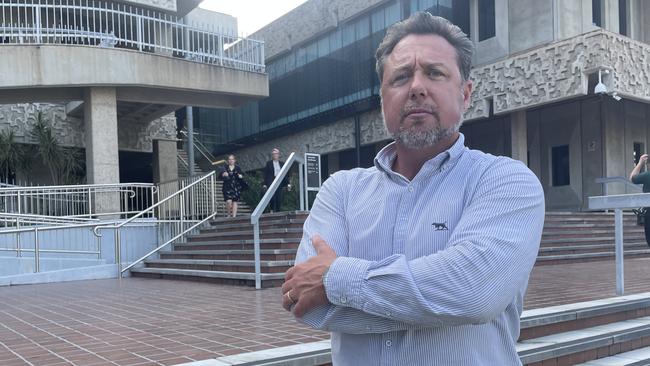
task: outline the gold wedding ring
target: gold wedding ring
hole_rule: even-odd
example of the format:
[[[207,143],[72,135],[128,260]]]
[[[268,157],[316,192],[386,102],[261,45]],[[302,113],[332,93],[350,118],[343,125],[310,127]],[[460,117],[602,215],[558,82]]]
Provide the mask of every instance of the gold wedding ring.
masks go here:
[[[294,301],[290,295],[291,290],[289,290],[286,294],[287,298],[292,302],[290,303],[295,303],[295,299]]]

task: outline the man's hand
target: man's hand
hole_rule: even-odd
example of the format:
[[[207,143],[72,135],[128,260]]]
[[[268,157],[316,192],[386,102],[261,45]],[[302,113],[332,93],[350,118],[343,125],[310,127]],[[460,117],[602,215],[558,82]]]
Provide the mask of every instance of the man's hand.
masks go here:
[[[646,164],[648,160],[648,154],[644,154],[640,157],[639,162],[639,163],[644,164]]]
[[[289,269],[285,276],[285,281],[282,287],[283,298],[283,306],[287,311],[291,311],[291,307],[295,304],[293,311],[294,315],[300,318],[308,311],[315,307],[328,303],[328,301],[323,282],[323,276],[337,257],[335,251],[318,235],[312,237],[312,243],[318,254],[305,262]]]

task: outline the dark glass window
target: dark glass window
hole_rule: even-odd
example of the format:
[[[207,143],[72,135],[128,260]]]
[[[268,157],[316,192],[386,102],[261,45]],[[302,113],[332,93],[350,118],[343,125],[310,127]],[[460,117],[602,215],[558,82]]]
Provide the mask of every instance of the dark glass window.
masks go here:
[[[561,146],[557,146],[552,148],[552,186],[563,186],[570,185],[570,166],[569,145],[563,145]]]
[[[619,33],[623,35],[628,35],[627,28],[627,0],[619,0]]]
[[[495,0],[479,0],[479,12],[478,16],[479,26],[479,41],[494,37],[495,35]]]
[[[602,14],[601,4],[601,0],[592,0],[592,23],[597,26],[600,27],[602,26],[601,18]]]

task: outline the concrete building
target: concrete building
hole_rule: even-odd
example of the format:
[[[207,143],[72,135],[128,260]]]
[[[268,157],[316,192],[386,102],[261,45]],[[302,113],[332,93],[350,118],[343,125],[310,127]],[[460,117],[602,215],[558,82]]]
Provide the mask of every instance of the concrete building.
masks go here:
[[[235,152],[245,169],[261,168],[273,146],[287,152],[316,152],[323,155],[323,176],[340,169],[371,165],[374,154],[390,140],[384,130],[379,108],[378,81],[374,71],[373,53],[389,25],[422,10],[446,17],[462,27],[476,44],[476,51],[472,76],[475,88],[462,130],[470,147],[522,160],[538,175],[545,189],[548,210],[582,210],[587,208],[586,197],[603,194],[603,186],[595,182],[596,178],[626,176],[650,141],[650,2],[644,0],[452,0],[310,0],[257,32],[252,37],[264,40],[271,97],[233,111],[199,109],[196,123],[204,134],[212,137],[216,153]],[[594,94],[599,71],[607,93]],[[612,185],[608,193],[626,192],[625,185]]]
[[[234,108],[268,95],[268,78],[265,72],[263,42],[237,37],[236,18],[196,8],[202,0],[131,0],[109,1],[81,0],[36,0],[32,1],[0,1],[0,57],[4,63],[0,71],[0,131],[13,131],[18,143],[31,144],[36,142],[30,132],[40,112],[49,123],[55,137],[62,145],[85,150],[86,181],[91,184],[103,183],[167,181],[177,178],[176,123],[174,111],[188,104],[216,108]],[[31,171],[15,171],[17,177],[41,184],[52,183],[36,161]]]

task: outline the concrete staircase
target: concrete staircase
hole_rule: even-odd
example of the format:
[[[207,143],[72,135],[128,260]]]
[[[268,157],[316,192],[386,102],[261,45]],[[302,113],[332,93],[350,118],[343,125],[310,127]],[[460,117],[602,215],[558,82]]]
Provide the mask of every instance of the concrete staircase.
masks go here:
[[[523,364],[532,366],[553,365],[620,365],[650,365],[650,293],[626,296],[524,311],[521,320],[521,334],[516,348]]]
[[[133,276],[207,281],[211,282],[251,286],[255,285],[254,267],[253,228],[250,222],[250,217],[238,217],[233,219],[222,218],[212,221],[209,227],[202,229],[199,234],[188,236],[186,242],[174,244],[171,253],[161,253],[160,259],[146,260],[143,268],[135,268],[131,270]],[[261,259],[262,283],[264,287],[280,286],[283,281],[284,273],[293,263],[298,245],[302,236],[302,227],[308,212],[286,212],[263,215],[260,221]]]
[[[254,286],[254,270],[253,231],[248,216],[231,219],[222,218],[212,221],[209,227],[202,229],[199,234],[189,236],[186,242],[175,244],[171,252],[161,254],[160,259],[147,260],[143,268],[133,269],[133,275],[160,278],[189,279],[250,286]],[[548,265],[566,263],[605,260],[614,260],[614,222],[613,213],[572,213],[552,212],[547,214],[539,253],[536,265]],[[281,284],[284,273],[293,263],[298,245],[302,236],[302,226],[307,215],[307,212],[287,212],[263,215],[260,223],[262,280],[264,287],[277,286]],[[645,243],[643,228],[635,225],[635,215],[625,213],[624,218],[624,238],[626,258],[650,256],[650,250]]]
[[[614,213],[594,212],[573,213],[565,212],[549,212],[546,216],[537,265],[541,265],[614,259],[615,250],[614,241]],[[624,238],[625,258],[645,257],[650,256],[650,251],[645,240],[643,226],[636,226],[636,216],[630,212],[625,212],[624,217]]]
[[[223,181],[217,180],[216,184],[218,212],[224,216],[227,214],[226,206],[223,199],[222,190]],[[252,209],[244,202],[240,200],[238,207],[238,216],[244,217],[248,216],[252,213]],[[178,160],[178,166],[179,178],[186,178],[189,174],[186,166]],[[195,161],[194,165],[195,175],[202,175],[207,174]],[[186,150],[182,149],[177,150],[179,156],[187,163],[189,161]]]
[[[521,333],[515,348],[523,365],[534,366],[556,365],[609,366],[631,366],[650,365],[650,293],[631,295],[524,311],[520,319]],[[231,365],[317,365],[322,366],[331,365],[331,344],[329,340],[289,346],[222,357],[212,361],[216,364]]]

